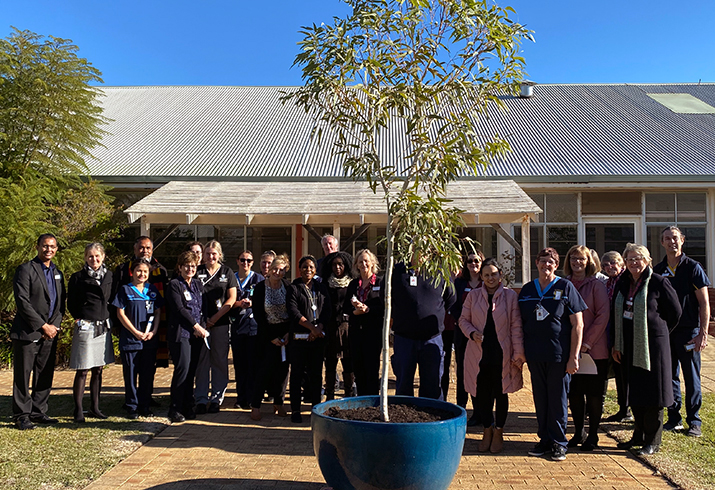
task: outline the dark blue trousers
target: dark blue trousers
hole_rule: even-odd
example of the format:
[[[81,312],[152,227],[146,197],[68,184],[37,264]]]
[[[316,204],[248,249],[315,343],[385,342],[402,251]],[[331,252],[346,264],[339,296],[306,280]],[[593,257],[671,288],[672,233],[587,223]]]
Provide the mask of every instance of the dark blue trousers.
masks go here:
[[[443,400],[443,395],[440,384],[444,368],[443,355],[444,357],[442,336],[438,335],[428,340],[413,340],[394,334],[394,349],[392,359],[392,366],[396,379],[396,395],[414,396],[414,378],[418,365],[420,378],[419,397]]]
[[[702,424],[699,413],[702,403],[701,376],[701,352],[687,351],[685,345],[699,334],[699,328],[692,329],[677,327],[670,335],[674,404],[668,408],[668,418],[670,422],[681,421],[680,410],[682,406],[682,399],[680,381],[680,369],[682,369],[685,386],[686,421],[689,426],[698,426]]]
[[[567,442],[566,433],[568,413],[567,408],[567,398],[571,376],[566,371],[566,362],[533,362],[527,361],[531,375],[533,396],[538,425],[538,434],[540,441],[550,445],[558,444],[566,448]]]
[[[145,412],[149,410],[153,387],[153,381],[155,374],[156,349],[141,349],[143,350],[123,351],[120,353],[123,367],[123,374],[125,393],[125,405],[128,410]]]

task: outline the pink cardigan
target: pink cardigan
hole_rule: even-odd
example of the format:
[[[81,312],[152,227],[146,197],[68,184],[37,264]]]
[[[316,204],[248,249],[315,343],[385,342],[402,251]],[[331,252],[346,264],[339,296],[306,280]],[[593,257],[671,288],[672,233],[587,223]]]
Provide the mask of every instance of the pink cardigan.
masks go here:
[[[589,353],[593,359],[607,359],[609,355],[607,328],[609,320],[610,310],[610,304],[606,287],[597,277],[593,276],[587,278],[578,285],[574,284],[588,307],[588,309],[582,312],[584,325],[582,345],[587,348]]]
[[[524,354],[523,339],[523,333],[517,293],[500,285],[493,297],[493,307],[492,314],[495,325],[498,340],[503,352],[502,379],[502,387],[503,393],[514,393],[523,387],[522,371],[511,363],[515,355]],[[483,335],[489,305],[487,290],[483,286],[471,291],[465,299],[459,322],[459,326],[468,339],[472,332],[476,332],[479,336]],[[482,357],[482,343],[469,340],[465,353],[464,368],[464,387],[471,395],[476,396],[477,378],[479,371],[479,364]]]

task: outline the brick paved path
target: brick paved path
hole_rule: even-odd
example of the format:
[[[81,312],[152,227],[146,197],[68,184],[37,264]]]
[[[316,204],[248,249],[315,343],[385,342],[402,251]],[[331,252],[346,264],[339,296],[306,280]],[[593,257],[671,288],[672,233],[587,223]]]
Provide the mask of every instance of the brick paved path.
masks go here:
[[[289,420],[265,413],[261,422],[251,422],[248,412],[231,408],[235,400],[230,390],[221,413],[200,416],[197,420],[172,425],[90,485],[86,490],[143,489],[177,490],[190,489],[228,490],[233,489],[321,490],[326,488],[313,453],[309,417],[304,416],[303,424],[292,424]],[[510,398],[510,413],[505,434],[505,451],[498,455],[476,453],[482,430],[468,429],[461,465],[449,490],[484,489],[635,489],[672,489],[669,483],[626,451],[616,449],[614,440],[602,433],[600,441],[601,448],[592,453],[569,452],[565,462],[553,462],[549,459],[529,457],[526,453],[536,442],[536,423],[529,384]],[[715,353],[712,346],[705,353],[703,365],[703,386],[710,391],[715,390]],[[121,367],[115,365],[107,368],[104,379],[105,393],[121,393]],[[71,392],[73,371],[59,371],[56,377],[54,394]],[[156,393],[168,394],[171,369],[159,369],[156,380]],[[0,375],[0,393],[10,395],[11,371],[2,371]]]

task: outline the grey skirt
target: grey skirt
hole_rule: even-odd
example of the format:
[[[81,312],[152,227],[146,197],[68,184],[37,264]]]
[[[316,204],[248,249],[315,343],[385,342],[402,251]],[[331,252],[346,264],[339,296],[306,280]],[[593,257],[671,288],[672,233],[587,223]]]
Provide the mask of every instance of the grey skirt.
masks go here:
[[[73,335],[70,359],[70,369],[84,370],[106,365],[114,362],[114,354],[111,335],[111,329],[108,327],[104,333],[96,336],[94,328],[84,329],[80,328],[78,322],[73,322]]]

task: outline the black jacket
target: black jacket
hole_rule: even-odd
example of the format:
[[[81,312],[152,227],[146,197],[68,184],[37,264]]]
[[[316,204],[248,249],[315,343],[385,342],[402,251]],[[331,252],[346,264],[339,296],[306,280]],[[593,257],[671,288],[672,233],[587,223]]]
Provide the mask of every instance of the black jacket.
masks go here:
[[[182,278],[175,278],[170,281],[168,286],[166,298],[165,297],[166,304],[168,328],[168,339],[178,343],[181,339],[181,329],[187,330],[193,336],[193,327],[196,323],[191,314],[184,295],[185,283]],[[198,288],[198,293],[203,293],[203,286],[200,280],[194,278],[191,282],[192,287]],[[206,326],[203,314],[199,324],[202,326]]]
[[[282,337],[288,332],[287,324],[290,320],[283,324],[269,324],[265,309],[266,281],[264,280],[254,286],[252,300],[252,310],[257,326],[257,333],[259,341],[270,341],[277,338]],[[286,290],[286,307],[288,300],[288,293],[292,288],[291,283],[282,278],[282,282]]]
[[[45,277],[40,261],[37,257],[31,261],[21,264],[16,270],[13,282],[14,295],[17,308],[17,312],[14,318],[10,336],[12,340],[37,341],[42,337],[41,327],[46,323],[59,327],[65,312],[66,293],[63,273],[56,267],[56,273],[59,277],[55,279],[57,294],[56,304],[54,312],[49,312],[50,300],[49,293]]]
[[[347,289],[343,311],[349,315],[350,332],[357,330],[363,331],[365,333],[373,333],[379,337],[382,330],[385,309],[384,298],[384,277],[377,276],[376,281],[374,286],[369,289],[365,303],[370,310],[362,315],[354,315],[354,309],[351,302],[351,298],[357,294],[360,278],[353,279]]]
[[[113,275],[111,271],[107,271],[102,279],[101,284],[97,284],[96,280],[89,276],[85,267],[71,276],[68,285],[67,308],[72,317],[76,319],[82,319],[90,321],[101,321],[109,318],[109,312],[108,307],[111,296],[111,291],[113,279]]]
[[[306,329],[298,323],[301,317],[305,317],[308,321],[312,321],[313,316],[312,303],[308,295],[308,292],[301,278],[296,278],[287,291],[286,298],[287,308],[291,323],[291,332],[296,333],[309,333]],[[327,288],[324,283],[313,280],[311,286],[311,291],[315,298],[315,304],[316,308],[315,313],[317,323],[323,325],[324,332],[330,320],[331,310],[330,300],[328,295]]]

